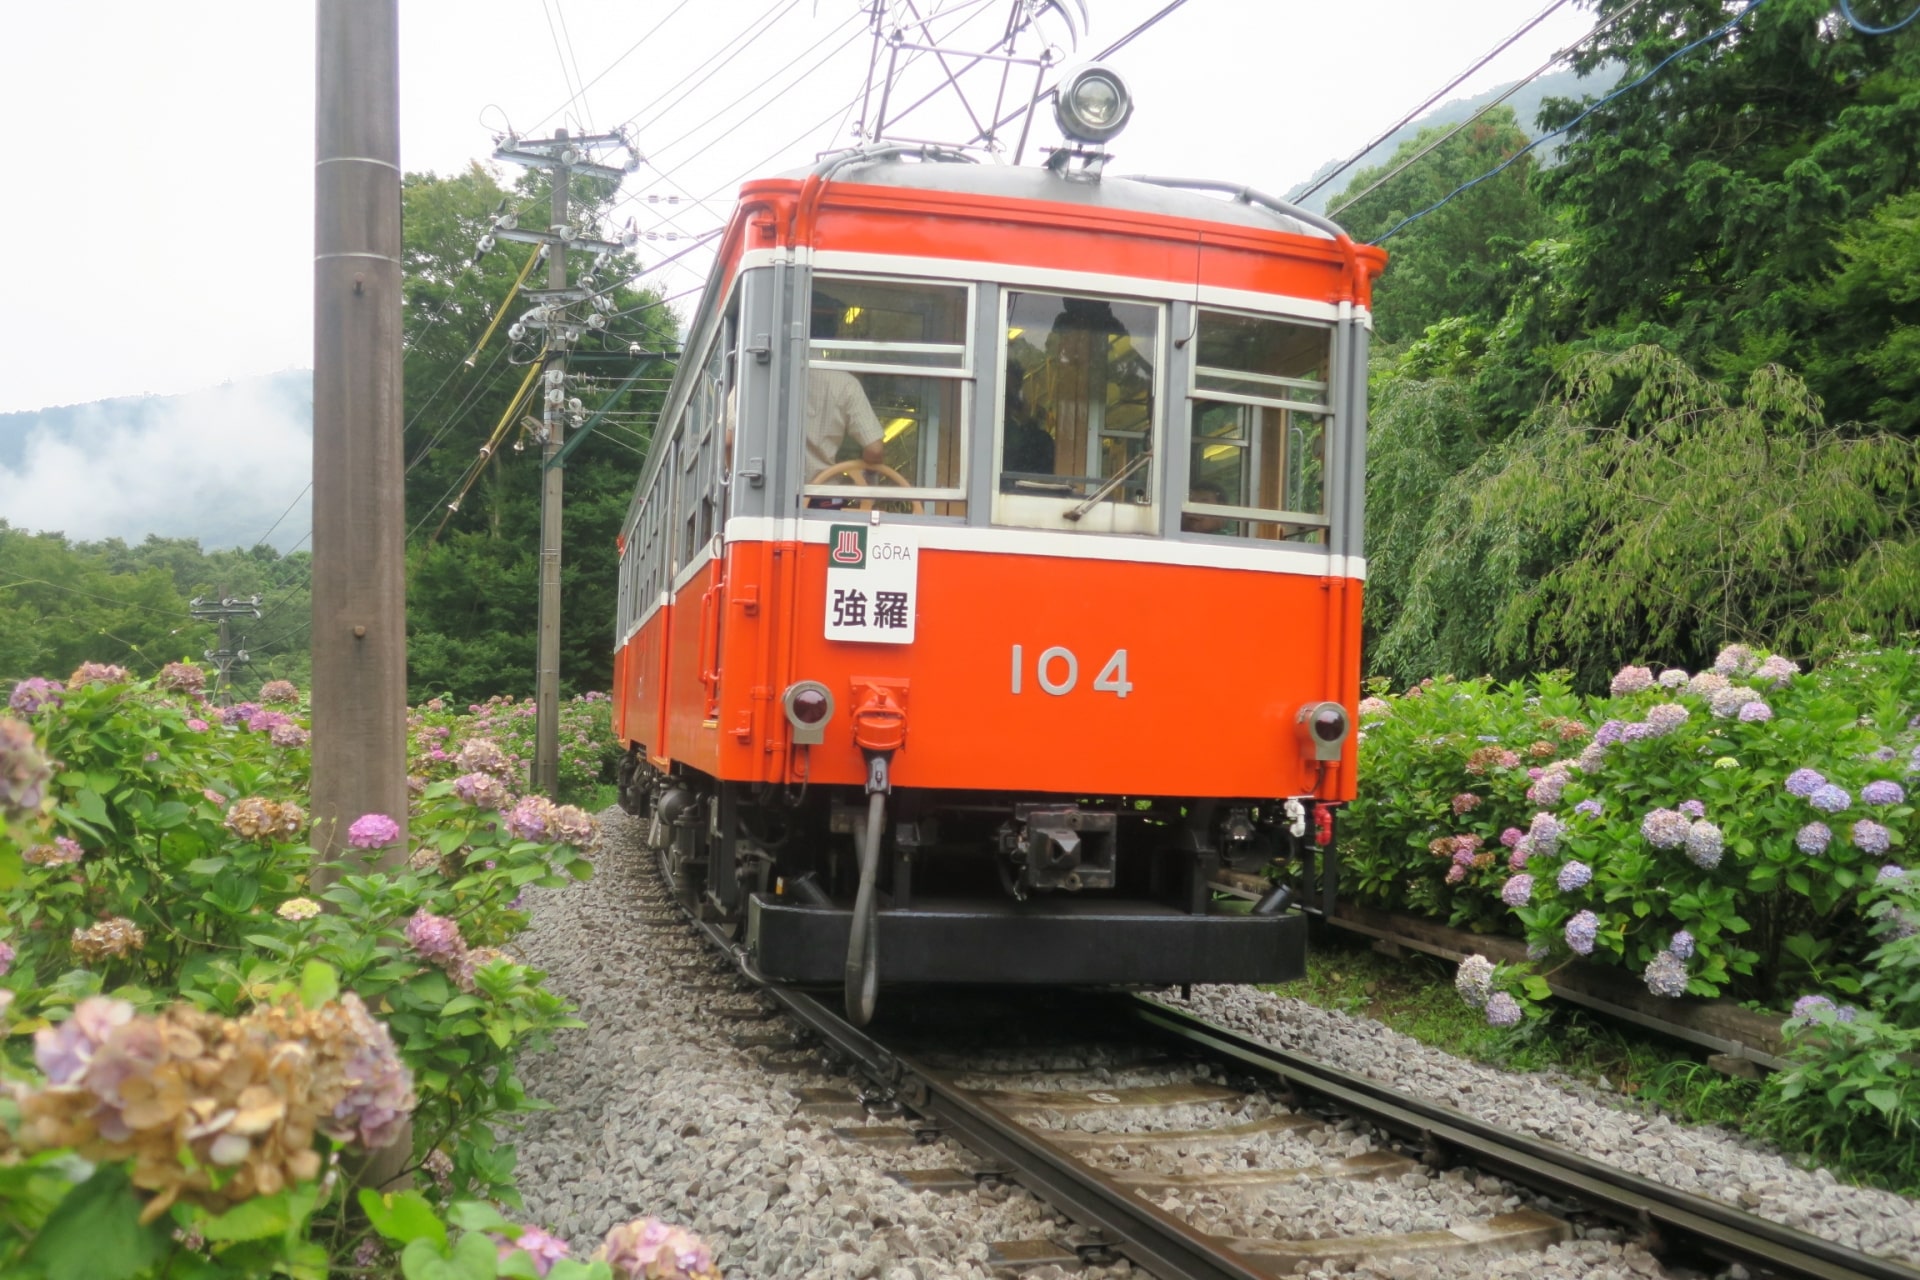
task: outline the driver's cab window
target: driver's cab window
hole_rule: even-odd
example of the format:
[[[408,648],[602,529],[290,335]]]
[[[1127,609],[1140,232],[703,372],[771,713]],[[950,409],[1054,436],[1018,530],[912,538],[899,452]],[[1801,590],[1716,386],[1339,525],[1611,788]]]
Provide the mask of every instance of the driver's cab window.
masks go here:
[[[810,343],[802,439],[805,506],[816,509],[880,509],[913,514],[963,516],[966,442],[965,396],[973,371],[969,339],[970,286],[816,274],[810,300]]]
[[[1007,294],[1005,380],[994,518],[998,524],[1095,532],[1157,533],[1155,457],[1161,307],[1154,304],[1014,290]]]

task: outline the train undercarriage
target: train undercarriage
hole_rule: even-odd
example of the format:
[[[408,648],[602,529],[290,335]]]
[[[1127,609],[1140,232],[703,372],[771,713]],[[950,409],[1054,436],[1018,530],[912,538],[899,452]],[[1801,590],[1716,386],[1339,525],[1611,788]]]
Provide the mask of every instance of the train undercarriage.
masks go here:
[[[923,790],[885,786],[789,788],[723,782],[689,770],[661,774],[636,753],[622,762],[621,807],[646,821],[646,840],[686,905],[732,932],[747,962],[770,981],[845,985],[849,1011],[859,1022],[870,1016],[880,987],[926,984],[1161,985],[1287,981],[1304,973],[1307,922],[1283,884],[1249,907],[1225,908],[1211,887],[1223,868],[1248,872],[1299,856],[1313,829],[1312,812],[1300,803],[1137,797],[1073,797]]]

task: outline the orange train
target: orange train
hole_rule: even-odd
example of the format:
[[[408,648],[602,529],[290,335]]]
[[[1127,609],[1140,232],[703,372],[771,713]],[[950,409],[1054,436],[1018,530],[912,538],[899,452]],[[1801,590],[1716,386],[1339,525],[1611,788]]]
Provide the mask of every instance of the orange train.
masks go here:
[[[1044,169],[981,164],[929,147],[872,146],[742,188],[623,527],[614,689],[625,807],[650,819],[647,837],[679,889],[734,933],[748,961],[771,980],[845,984],[852,1016],[864,1022],[883,983],[1156,984],[1285,980],[1304,967],[1305,919],[1280,889],[1249,911],[1222,911],[1209,888],[1221,872],[1311,857],[1356,781],[1350,727],[1358,693],[1369,286],[1386,259],[1320,218],[1241,187],[1102,174],[1100,156],[1059,151]]]

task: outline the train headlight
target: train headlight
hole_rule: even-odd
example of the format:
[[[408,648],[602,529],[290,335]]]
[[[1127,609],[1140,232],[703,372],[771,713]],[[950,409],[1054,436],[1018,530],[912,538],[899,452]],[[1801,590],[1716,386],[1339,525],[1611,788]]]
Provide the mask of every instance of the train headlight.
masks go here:
[[[1133,108],[1131,93],[1117,74],[1104,66],[1093,64],[1073,72],[1055,94],[1056,121],[1064,134],[1079,142],[1101,144],[1116,136],[1127,124]]]
[[[1345,708],[1336,702],[1320,702],[1303,705],[1296,716],[1296,728],[1303,752],[1311,751],[1315,760],[1324,762],[1339,761],[1343,745],[1351,730],[1351,723]]]
[[[783,708],[793,732],[792,742],[796,745],[812,745],[822,743],[826,726],[834,713],[834,699],[828,687],[816,681],[802,681],[789,686],[782,697]]]

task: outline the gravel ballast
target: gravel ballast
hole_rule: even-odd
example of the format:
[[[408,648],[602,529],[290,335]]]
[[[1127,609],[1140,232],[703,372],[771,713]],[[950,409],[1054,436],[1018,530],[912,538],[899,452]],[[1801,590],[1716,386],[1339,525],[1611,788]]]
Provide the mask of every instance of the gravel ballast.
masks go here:
[[[614,809],[600,815],[607,843],[594,880],[562,890],[529,892],[534,919],[522,948],[589,1025],[521,1064],[528,1091],[554,1105],[508,1139],[518,1142],[527,1221],[543,1223],[584,1255],[615,1224],[650,1213],[687,1226],[709,1241],[728,1277],[820,1276],[864,1280],[985,1279],[991,1242],[1085,1236],[1019,1188],[996,1184],[947,1193],[912,1191],[887,1175],[904,1169],[975,1168],[979,1162],[952,1142],[872,1147],[835,1135],[834,1127],[879,1122],[799,1112],[798,1089],[854,1089],[848,1074],[788,1045],[743,1046],[738,1039],[792,1030],[781,1018],[734,1017],[766,1007],[685,924],[641,927],[639,917],[668,918],[635,820]],[[1689,1189],[1715,1195],[1854,1246],[1909,1259],[1920,1257],[1920,1208],[1900,1197],[1841,1186],[1718,1131],[1689,1129],[1630,1110],[1616,1098],[1575,1082],[1497,1071],[1427,1048],[1376,1023],[1243,987],[1196,988],[1191,1003],[1205,1017]],[[1462,1225],[1533,1202],[1511,1185],[1460,1171],[1419,1173],[1365,1181],[1325,1180],[1293,1186],[1154,1193],[1154,1203],[1211,1231],[1293,1239]],[[1125,1133],[1241,1122],[1284,1110],[1259,1096],[1237,1103],[1094,1112],[1035,1109],[1029,1123],[1108,1135],[1086,1155],[1104,1168],[1190,1173],[1238,1167],[1306,1167],[1376,1150],[1373,1137],[1349,1122],[1191,1149],[1125,1145]],[[1503,1257],[1371,1259],[1349,1274],[1396,1280],[1511,1275],[1541,1279],[1661,1276],[1660,1264],[1616,1231],[1601,1228],[1548,1250]],[[1205,1069],[1034,1049],[948,1063],[982,1073],[968,1082],[1004,1089],[1123,1087],[1205,1077]],[[1047,1266],[1023,1273],[1032,1280],[1141,1275],[1123,1262],[1068,1272]]]

